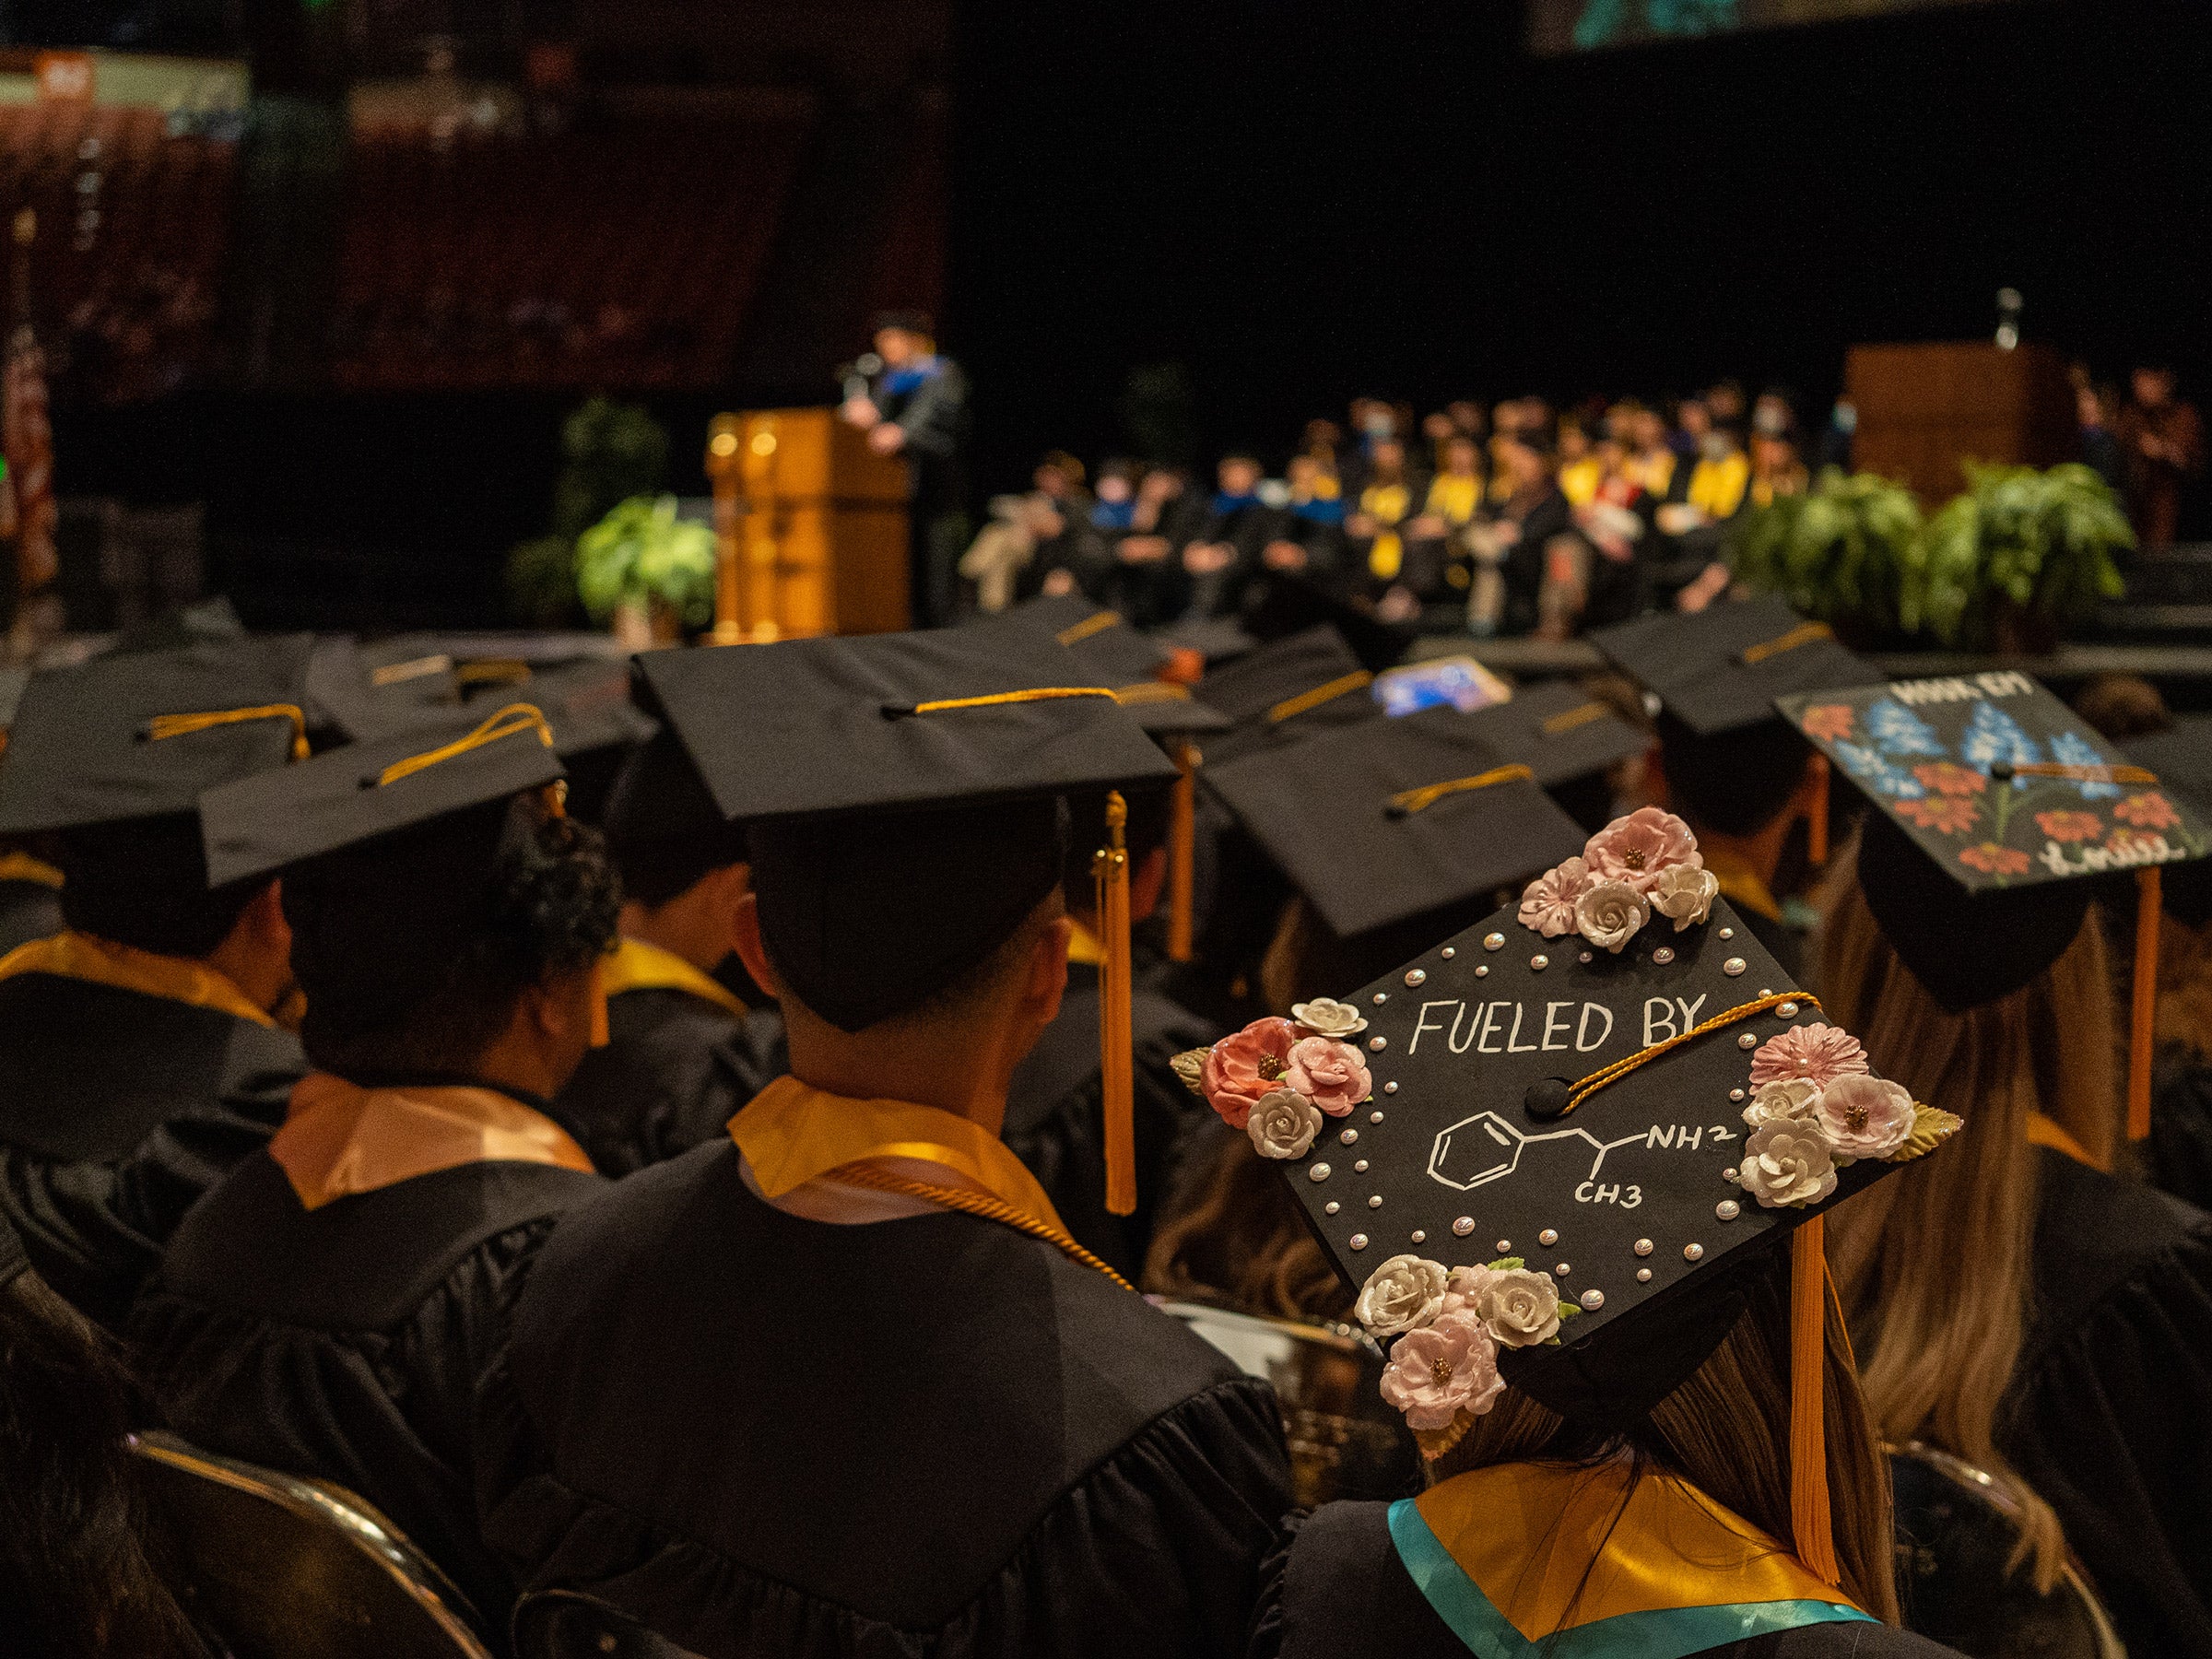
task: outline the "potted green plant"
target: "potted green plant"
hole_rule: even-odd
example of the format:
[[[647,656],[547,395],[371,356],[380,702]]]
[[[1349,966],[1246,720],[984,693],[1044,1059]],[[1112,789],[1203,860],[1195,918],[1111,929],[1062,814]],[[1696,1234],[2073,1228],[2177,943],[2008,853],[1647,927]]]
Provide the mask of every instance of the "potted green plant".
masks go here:
[[[1778,497],[1768,506],[1752,510],[1738,520],[1729,541],[1736,579],[1754,589],[1777,593],[1804,616],[1825,621],[1847,638],[1867,642],[1900,631],[1900,585],[1924,524],[1918,502],[1908,488],[1871,473],[1846,474],[1830,466],[1802,494]]]
[[[678,520],[675,496],[636,496],[621,502],[577,539],[575,561],[578,592],[593,618],[611,622],[615,636],[630,650],[676,641],[683,627],[702,628],[712,617],[716,563],[715,537],[706,525]]]
[[[2135,547],[2135,539],[2118,499],[2095,471],[2080,464],[2065,464],[2045,470],[1969,461],[1962,464],[1970,488],[1936,512],[1918,543],[1901,593],[1900,618],[1908,629],[1930,633],[1947,645],[2018,653],[2049,652],[2067,625],[2089,614],[2101,600],[2121,598],[2125,587],[2114,556]]]

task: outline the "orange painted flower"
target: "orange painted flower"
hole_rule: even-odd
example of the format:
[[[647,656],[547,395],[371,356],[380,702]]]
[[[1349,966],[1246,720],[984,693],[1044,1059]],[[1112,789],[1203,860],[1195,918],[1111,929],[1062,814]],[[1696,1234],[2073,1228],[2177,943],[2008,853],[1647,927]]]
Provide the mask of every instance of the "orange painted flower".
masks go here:
[[[1839,741],[1849,738],[1853,727],[1853,712],[1849,705],[1822,705],[1806,709],[1801,718],[1802,729],[1807,736],[1819,740]]]
[[[2150,792],[2131,795],[2112,807],[2114,818],[2142,828],[2155,830],[2171,828],[2181,823],[2180,814],[2161,794]]]
[[[1963,850],[1957,855],[1961,864],[1987,874],[2007,876],[2025,874],[2030,865],[2027,853],[1986,841],[1977,846]]]
[[[2095,840],[2102,833],[2103,824],[2094,813],[2076,811],[2045,811],[2036,814],[2036,823],[2053,841],[2071,842]]]
[[[1974,827],[1979,821],[1979,812],[1974,801],[1956,796],[1930,795],[1918,800],[1900,800],[1890,804],[1896,812],[1924,829],[1947,834],[1961,833]]]
[[[1988,780],[1982,772],[1947,761],[1925,763],[1912,769],[1915,777],[1929,789],[1944,795],[1964,795],[1978,794],[1985,791]]]

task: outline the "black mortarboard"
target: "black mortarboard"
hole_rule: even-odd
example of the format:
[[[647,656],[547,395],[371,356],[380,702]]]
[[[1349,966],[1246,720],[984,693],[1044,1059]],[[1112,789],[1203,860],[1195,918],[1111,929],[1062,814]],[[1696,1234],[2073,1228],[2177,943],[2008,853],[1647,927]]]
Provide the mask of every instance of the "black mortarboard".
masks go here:
[[[1194,652],[1209,670],[1251,654],[1262,642],[1232,618],[1186,619],[1161,629],[1157,636],[1168,647]]]
[[[0,1291],[5,1291],[18,1278],[30,1270],[30,1263],[20,1238],[11,1222],[0,1217]]]
[[[448,722],[461,703],[451,657],[422,641],[403,639],[366,643],[343,636],[319,641],[309,664],[307,682],[312,726],[331,729],[346,741],[360,741]]]
[[[1529,764],[1538,784],[1549,788],[1604,772],[1609,766],[1647,751],[1651,740],[1602,700],[1589,695],[1570,681],[1555,680],[1521,687],[1509,700],[1464,714],[1467,731],[1507,759]]]
[[[208,641],[233,641],[247,638],[247,631],[229,597],[219,595],[178,606],[125,628],[118,635],[114,647],[115,653],[136,653],[171,650]]]
[[[305,742],[304,685],[312,639],[301,635],[253,640],[206,641],[170,651],[110,654],[75,666],[35,673],[22,694],[0,773],[0,834],[70,830],[191,813],[203,791],[231,780],[284,766]]]
[[[1412,628],[1381,619],[1370,599],[1340,591],[1309,576],[1289,572],[1270,572],[1261,585],[1259,597],[1239,616],[1239,623],[1258,640],[1271,642],[1323,625],[1335,629],[1362,666],[1377,673],[1400,662],[1416,636]]]
[[[488,708],[521,698],[539,708],[553,729],[556,747],[570,779],[570,812],[585,821],[599,823],[617,774],[629,756],[658,731],[658,723],[637,707],[632,695],[631,671],[626,658],[594,658],[532,671],[518,684],[487,684],[469,699],[470,708]]]
[[[2130,760],[2156,774],[2163,790],[2190,807],[2202,819],[2212,823],[2212,715],[2192,714],[2176,717],[2170,730],[2129,740],[2124,750]],[[2188,926],[2200,927],[2212,919],[2212,861],[2202,861],[2164,871],[2164,903],[2169,913]]]
[[[564,776],[544,723],[528,705],[517,702],[476,721],[458,715],[442,731],[407,733],[335,749],[291,767],[237,779],[203,794],[199,806],[210,885],[218,887],[256,877],[265,877],[329,853],[553,783]]]
[[[746,859],[743,828],[725,818],[681,742],[672,731],[664,728],[628,755],[608,791],[602,827],[622,872],[625,896],[656,907],[686,890],[710,872]]]
[[[1527,770],[1479,740],[1460,711],[1435,708],[1399,719],[1319,733],[1206,769],[1205,779],[1339,939],[1349,939],[1512,884],[1576,853],[1585,835],[1538,787]]]
[[[1159,677],[1174,660],[1174,651],[1128,626],[1117,612],[1097,607],[1077,595],[1041,597],[1014,606],[1000,616],[967,625],[976,629],[1012,625],[1052,639],[1069,652],[1082,674],[1114,690],[1118,700],[1146,731],[1159,737],[1202,735],[1225,730],[1231,724],[1227,716],[1194,697],[1189,688]]]
[[[1866,664],[1837,642],[1825,624],[1806,621],[1776,597],[1715,605],[1701,612],[1658,614],[1595,631],[1590,638],[1602,653],[1659,699],[1663,709],[1700,737],[1711,737],[1772,720],[1776,700],[1795,693],[1868,684],[1881,677]]]
[[[6,732],[12,728],[16,710],[30,677],[30,670],[22,668],[0,668],[0,732]]]
[[[1216,758],[1222,760],[1327,727],[1359,723],[1379,717],[1382,711],[1370,693],[1372,678],[1335,628],[1321,626],[1278,640],[1222,668],[1207,674],[1194,689],[1198,698],[1230,717],[1235,728],[1217,738],[1212,746]]]

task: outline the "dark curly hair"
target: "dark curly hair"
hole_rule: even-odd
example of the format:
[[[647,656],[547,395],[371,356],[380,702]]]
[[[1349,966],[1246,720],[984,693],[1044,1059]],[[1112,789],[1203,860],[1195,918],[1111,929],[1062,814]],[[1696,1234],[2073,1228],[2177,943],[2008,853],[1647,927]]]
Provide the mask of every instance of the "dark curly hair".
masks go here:
[[[614,944],[621,888],[598,831],[571,818],[548,815],[534,792],[434,820],[327,856],[286,876],[283,906],[293,931],[292,967],[308,1003],[301,1038],[311,1061],[342,1076],[464,1074],[509,1021],[517,999],[530,987],[585,969]]]

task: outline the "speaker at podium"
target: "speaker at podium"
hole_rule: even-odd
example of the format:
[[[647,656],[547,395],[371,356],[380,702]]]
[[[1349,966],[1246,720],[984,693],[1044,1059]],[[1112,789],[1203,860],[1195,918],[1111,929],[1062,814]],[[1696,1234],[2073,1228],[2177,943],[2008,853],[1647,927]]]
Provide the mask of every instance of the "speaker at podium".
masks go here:
[[[706,466],[713,489],[718,559],[716,621],[711,637],[717,643],[760,642],[786,638],[904,630],[910,624],[907,463],[871,451],[863,433],[840,419],[832,408],[802,407],[724,414],[711,423]]]

